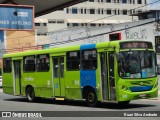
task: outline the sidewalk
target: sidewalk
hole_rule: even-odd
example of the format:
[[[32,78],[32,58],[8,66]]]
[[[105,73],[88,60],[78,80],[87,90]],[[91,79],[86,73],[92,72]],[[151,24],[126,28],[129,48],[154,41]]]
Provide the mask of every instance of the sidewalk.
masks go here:
[[[3,90],[4,89],[0,88],[0,92],[3,92]]]

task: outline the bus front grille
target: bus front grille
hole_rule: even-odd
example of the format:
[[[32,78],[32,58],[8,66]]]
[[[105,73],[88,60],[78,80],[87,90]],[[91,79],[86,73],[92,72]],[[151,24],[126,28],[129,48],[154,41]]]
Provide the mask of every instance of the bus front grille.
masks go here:
[[[130,87],[130,90],[133,92],[140,92],[147,91],[151,90],[153,86],[132,86],[134,87]]]

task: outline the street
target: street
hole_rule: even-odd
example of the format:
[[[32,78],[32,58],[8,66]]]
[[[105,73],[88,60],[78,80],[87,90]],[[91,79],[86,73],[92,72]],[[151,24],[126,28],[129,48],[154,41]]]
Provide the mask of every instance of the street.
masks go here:
[[[30,112],[36,111],[34,112],[49,111],[71,111],[70,114],[70,116],[72,116],[72,112],[75,111],[77,111],[73,113],[77,114],[79,110],[80,111],[88,111],[88,115],[92,110],[93,112],[100,111],[118,111],[118,113],[122,111],[124,113],[130,111],[134,112],[141,111],[159,111],[160,109],[160,99],[157,98],[148,100],[149,99],[131,101],[131,103],[130,104],[125,106],[121,106],[116,103],[109,102],[105,103],[101,103],[96,107],[95,108],[89,107],[86,106],[85,102],[81,101],[56,101],[49,99],[45,99],[37,100],[37,101],[33,103],[29,103],[25,97],[8,95],[3,93],[1,88],[0,90],[0,110],[1,112],[6,111],[22,111],[20,112],[27,111],[32,111]],[[109,118],[111,119],[115,119],[116,116],[116,118],[121,119],[136,119],[136,117],[125,117],[127,118],[121,117],[117,117],[115,114],[115,117],[111,117]],[[59,118],[64,117],[62,112],[58,112],[57,115],[58,117],[55,119],[61,119]],[[89,119],[95,119],[95,117],[87,117]],[[80,119],[80,118],[79,114],[76,119]],[[99,117],[98,119],[103,119],[103,117]],[[141,117],[142,119],[146,119],[146,117]],[[158,117],[154,117],[154,119],[158,119]],[[68,120],[70,120],[70,117],[67,117]],[[45,119],[52,119],[49,117]],[[44,119],[42,115],[42,118],[40,119]],[[4,120],[7,118],[3,118]],[[13,118],[15,119],[17,120],[17,118]],[[84,118],[86,119],[86,117],[83,117]]]

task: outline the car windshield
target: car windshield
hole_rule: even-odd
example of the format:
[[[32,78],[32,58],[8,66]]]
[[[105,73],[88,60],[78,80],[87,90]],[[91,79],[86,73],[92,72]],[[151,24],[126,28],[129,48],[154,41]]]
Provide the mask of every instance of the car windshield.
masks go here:
[[[118,66],[119,76],[122,78],[147,78],[156,76],[156,70],[155,57],[155,53],[152,51],[144,50],[146,51],[130,51],[120,52],[117,54],[118,58],[117,57],[118,62]]]

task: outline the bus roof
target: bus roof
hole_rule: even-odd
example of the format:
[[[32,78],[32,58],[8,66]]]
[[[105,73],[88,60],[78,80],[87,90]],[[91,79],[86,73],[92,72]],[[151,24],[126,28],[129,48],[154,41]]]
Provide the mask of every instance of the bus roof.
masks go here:
[[[28,56],[28,55],[39,54],[56,53],[71,51],[80,50],[80,47],[83,45],[78,45],[74,46],[60,47],[46,49],[38,50],[32,50],[21,52],[12,53],[4,54],[2,58],[13,57]],[[118,49],[120,48],[120,44],[118,43],[125,42],[135,42],[132,40],[127,41],[129,40],[116,40],[118,41],[103,42],[94,44],[96,45],[96,48],[118,48]],[[145,42],[150,42],[148,41],[142,41]],[[139,42],[143,42],[141,41],[136,41]]]

